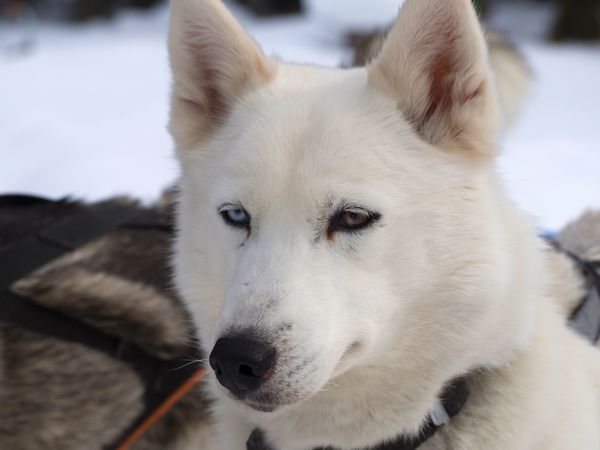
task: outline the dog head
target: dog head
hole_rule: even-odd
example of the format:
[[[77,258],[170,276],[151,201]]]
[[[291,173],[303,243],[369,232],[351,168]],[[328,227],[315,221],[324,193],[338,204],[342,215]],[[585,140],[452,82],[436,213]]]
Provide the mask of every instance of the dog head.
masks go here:
[[[511,265],[525,250],[507,246],[507,223],[514,214],[493,179],[497,124],[496,99],[481,29],[469,0],[407,0],[380,55],[366,68],[339,70],[287,64],[267,58],[218,0],[173,0],[170,42],[171,63],[174,76],[171,124],[181,168],[181,189],[175,262],[178,287],[194,313],[211,364],[227,395],[265,412],[313,397],[332,379],[359,367],[387,367],[400,380],[438,385],[474,364],[497,364],[526,332],[506,323],[515,319],[506,300],[518,277]]]

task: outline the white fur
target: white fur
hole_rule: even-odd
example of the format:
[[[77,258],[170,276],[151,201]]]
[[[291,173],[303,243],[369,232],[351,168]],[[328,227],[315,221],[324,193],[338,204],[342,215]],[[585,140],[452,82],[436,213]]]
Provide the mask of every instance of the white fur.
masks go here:
[[[275,399],[274,412],[260,412],[230,397],[214,378],[209,381],[215,399],[216,449],[242,450],[253,427],[263,428],[279,450],[304,450],[325,445],[347,450],[373,445],[401,433],[417,432],[447,381],[467,373],[472,393],[462,413],[425,445],[423,449],[600,449],[599,404],[600,364],[597,352],[568,330],[548,292],[543,247],[529,224],[507,199],[495,175],[496,100],[481,32],[469,0],[407,0],[380,57],[367,69],[335,70],[286,64],[267,59],[217,0],[173,0],[171,50],[174,84],[171,125],[181,165],[179,228],[175,258],[177,287],[192,309],[206,352],[227,331],[253,329],[270,338],[278,353],[275,372],[261,391]],[[358,233],[326,236],[327,218],[344,201],[380,213],[382,218],[371,228]],[[222,203],[240,203],[252,216],[251,234],[228,227],[217,212]]]

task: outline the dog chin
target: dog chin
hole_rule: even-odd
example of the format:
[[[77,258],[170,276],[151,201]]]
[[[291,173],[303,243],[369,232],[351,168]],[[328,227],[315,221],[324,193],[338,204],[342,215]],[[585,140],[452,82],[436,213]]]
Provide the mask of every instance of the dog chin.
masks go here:
[[[243,401],[243,403],[253,410],[263,413],[273,413],[281,408],[286,405],[277,404],[273,404],[261,403],[249,401]]]
[[[241,403],[253,411],[264,413],[275,413],[301,403],[306,400],[312,397],[314,393],[303,395],[296,395],[285,398],[284,396],[277,399],[267,398],[264,399],[247,397],[242,399],[230,396],[238,405]]]

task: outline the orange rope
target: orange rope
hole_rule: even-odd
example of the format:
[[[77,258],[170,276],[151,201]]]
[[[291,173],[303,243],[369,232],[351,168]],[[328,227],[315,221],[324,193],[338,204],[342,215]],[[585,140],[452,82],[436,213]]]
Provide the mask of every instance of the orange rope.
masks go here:
[[[184,383],[180,386],[146,419],[120,444],[117,450],[127,450],[134,444],[161,418],[171,410],[179,400],[180,400],[197,384],[203,379],[206,374],[207,370],[205,367],[196,372]]]

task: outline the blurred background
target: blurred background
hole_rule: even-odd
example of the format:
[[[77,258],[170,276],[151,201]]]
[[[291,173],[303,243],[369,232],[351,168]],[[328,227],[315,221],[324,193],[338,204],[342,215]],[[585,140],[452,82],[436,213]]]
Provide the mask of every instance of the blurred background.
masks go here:
[[[174,181],[177,173],[172,154],[172,143],[167,131],[169,77],[166,49],[168,5],[162,0],[0,0],[0,193],[23,192],[58,198],[67,195],[91,201],[122,193],[150,202]],[[600,208],[600,0],[474,0],[488,28],[502,31],[515,42],[527,58],[535,79],[533,89],[519,120],[504,137],[499,168],[515,201],[535,218],[541,230],[557,230],[588,207]],[[348,34],[371,31],[390,24],[403,0],[231,0],[227,4],[268,53],[286,60],[331,66],[348,65],[352,59]]]

